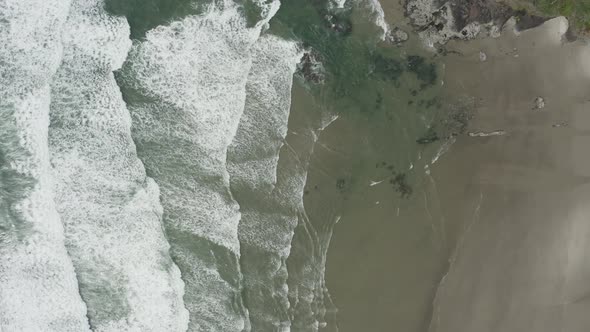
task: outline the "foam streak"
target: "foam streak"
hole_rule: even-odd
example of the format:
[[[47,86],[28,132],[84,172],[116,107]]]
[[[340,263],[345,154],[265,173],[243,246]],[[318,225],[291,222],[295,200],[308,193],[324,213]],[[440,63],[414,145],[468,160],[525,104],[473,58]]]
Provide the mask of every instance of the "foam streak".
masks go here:
[[[0,331],[47,331],[64,332],[89,331],[85,305],[79,295],[77,282],[72,263],[65,249],[63,229],[53,201],[47,142],[47,133],[49,122],[49,83],[61,60],[62,48],[60,37],[69,9],[69,1],[43,1],[0,0],[0,75],[3,79],[0,93]]]
[[[74,0],[68,22],[68,30],[64,37],[65,50],[63,62],[52,84],[51,123],[49,134],[50,153],[56,179],[56,200],[66,233],[66,244],[78,274],[81,295],[87,303],[90,322],[95,331],[186,331],[188,322],[188,313],[183,305],[182,296],[184,291],[178,267],[174,265],[169,255],[169,247],[161,226],[162,208],[159,201],[159,190],[154,181],[147,177],[142,164],[137,157],[130,129],[131,121],[112,72],[121,66],[131,45],[128,27],[124,19],[112,17],[104,11],[102,0]]]

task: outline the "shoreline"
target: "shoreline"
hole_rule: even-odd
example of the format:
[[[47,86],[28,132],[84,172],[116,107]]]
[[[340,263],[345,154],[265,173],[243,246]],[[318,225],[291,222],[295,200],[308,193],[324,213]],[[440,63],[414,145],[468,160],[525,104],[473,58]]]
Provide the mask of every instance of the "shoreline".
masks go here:
[[[586,178],[572,173],[571,159],[576,158],[571,151],[569,137],[576,135],[572,132],[571,97],[561,95],[565,89],[570,93],[574,87],[580,102],[581,88],[590,76],[579,70],[583,63],[563,64],[563,59],[581,58],[587,50],[581,41],[565,42],[569,29],[563,18],[555,18],[533,29],[516,32],[514,20],[509,20],[498,38],[477,38],[469,41],[451,40],[444,47],[450,51],[439,59],[445,66],[444,89],[450,101],[464,95],[472,98],[476,106],[474,118],[470,120],[466,133],[459,136],[435,164],[424,170],[420,189],[422,195],[401,203],[406,209],[395,203],[380,210],[368,206],[371,200],[382,202],[384,192],[363,193],[364,208],[355,215],[344,216],[335,229],[327,259],[327,285],[338,310],[339,331],[427,331],[496,331],[486,322],[501,319],[502,307],[511,301],[497,301],[496,295],[490,283],[501,278],[503,259],[511,256],[510,250],[518,251],[518,241],[506,246],[504,255],[494,256],[498,269],[479,276],[489,292],[483,298],[475,288],[470,292],[463,290],[461,285],[477,267],[478,260],[486,260],[495,242],[486,238],[486,230],[477,228],[484,218],[498,236],[511,231],[510,224],[495,221],[522,216],[531,222],[542,218],[531,205],[507,204],[506,200],[527,200],[532,194],[548,215],[551,207],[557,210],[567,202],[554,195],[542,194],[557,186],[559,192],[569,191],[580,181],[587,182]],[[482,312],[494,307],[494,312],[483,318],[469,318],[470,306],[480,303]],[[390,14],[400,8],[399,4],[382,3],[389,22],[396,16]],[[506,321],[504,331],[513,331],[515,324],[525,324],[524,320]],[[541,95],[547,103],[543,109],[535,109],[535,101]],[[531,328],[539,326],[531,315],[526,330],[545,331]],[[514,231],[527,233],[532,225],[523,224]],[[513,273],[516,279],[529,272],[523,269],[515,269]],[[414,249],[426,244],[432,248],[419,254]],[[524,256],[542,248],[532,244]],[[588,119],[581,110],[574,117]],[[547,229],[558,227],[546,219]],[[529,289],[532,298],[539,285]],[[584,145],[576,140],[577,151]],[[504,287],[515,287],[508,281]]]
[[[451,43],[450,47],[459,49],[464,57],[450,56],[446,62],[447,72],[460,73],[459,67],[470,74],[446,77],[446,86],[450,91],[459,90],[481,99],[482,104],[470,125],[470,130],[505,130],[507,135],[499,137],[462,137],[433,171],[434,178],[452,177],[454,166],[468,159],[471,167],[464,170],[453,185],[465,189],[456,200],[446,200],[445,208],[465,211],[465,231],[451,260],[451,266],[438,291],[435,300],[435,312],[429,331],[440,331],[581,331],[588,327],[588,321],[579,311],[580,306],[571,302],[570,292],[580,289],[586,266],[581,253],[572,256],[572,245],[576,248],[587,246],[585,238],[571,232],[574,227],[584,234],[588,227],[571,214],[580,214],[581,204],[589,198],[586,186],[588,172],[578,165],[589,165],[582,146],[587,136],[574,127],[589,125],[572,120],[581,117],[587,119],[588,106],[584,88],[590,80],[587,70],[579,70],[584,64],[578,61],[589,48],[581,42],[563,42],[568,26],[564,18],[556,18],[535,29],[514,34],[509,24],[501,38],[494,40],[485,39],[466,43]],[[547,102],[545,108],[537,109],[533,103],[541,95]],[[476,57],[482,48],[489,57],[483,63]],[[464,205],[465,201],[476,201],[475,208]]]

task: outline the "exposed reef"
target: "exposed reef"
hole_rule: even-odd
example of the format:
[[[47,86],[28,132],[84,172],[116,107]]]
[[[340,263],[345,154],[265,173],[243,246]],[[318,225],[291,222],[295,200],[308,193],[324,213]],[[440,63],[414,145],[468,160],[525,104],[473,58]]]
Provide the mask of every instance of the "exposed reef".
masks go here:
[[[507,20],[513,16],[517,18],[517,29],[524,30],[537,26],[545,22],[547,18],[532,14],[523,9],[517,10],[505,3],[492,0],[407,0],[405,4],[406,15],[422,39],[431,46],[442,45],[452,39],[468,40],[483,34],[493,37],[499,36],[502,27]]]

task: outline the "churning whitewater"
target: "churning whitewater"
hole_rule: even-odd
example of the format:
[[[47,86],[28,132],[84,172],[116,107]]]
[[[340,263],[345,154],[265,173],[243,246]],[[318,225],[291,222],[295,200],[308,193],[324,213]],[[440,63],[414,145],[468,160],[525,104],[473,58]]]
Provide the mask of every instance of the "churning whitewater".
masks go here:
[[[102,0],[0,0],[0,73],[4,79],[0,93],[0,321],[0,331],[262,331],[317,330],[319,319],[307,325],[308,316],[297,312],[305,303],[305,312],[323,309],[298,288],[323,287],[323,280],[310,280],[290,279],[287,264],[296,227],[304,220],[303,192],[309,160],[319,126],[306,128],[309,138],[296,153],[287,142],[293,76],[305,50],[299,43],[270,34],[269,22],[280,7],[279,1],[217,1],[200,7],[199,13],[182,16],[149,30],[142,39],[132,41],[126,17],[109,14]]]
[[[48,136],[50,93],[49,84],[60,63],[63,51],[61,37],[69,8],[69,1],[0,1],[0,75],[3,79],[0,91],[0,317],[0,331],[89,331],[85,305],[80,297],[74,268],[65,248],[63,227],[55,206],[48,152]]]
[[[178,268],[171,260],[168,245],[161,227],[162,209],[158,199],[159,191],[154,181],[146,176],[143,166],[137,157],[132,139],[130,118],[112,72],[120,67],[131,45],[128,26],[124,19],[108,16],[100,0],[73,0],[66,26],[70,26],[62,37],[65,48],[62,63],[51,84],[52,99],[50,112],[49,147],[55,182],[55,201],[65,229],[66,245],[77,273],[81,296],[88,306],[88,318],[95,331],[185,331],[187,326],[188,314],[182,303],[183,285]]]

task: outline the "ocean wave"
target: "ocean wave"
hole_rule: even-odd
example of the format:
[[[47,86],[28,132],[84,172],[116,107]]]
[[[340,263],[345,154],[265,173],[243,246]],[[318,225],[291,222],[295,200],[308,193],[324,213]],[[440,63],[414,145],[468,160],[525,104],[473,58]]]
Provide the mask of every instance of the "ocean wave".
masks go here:
[[[291,137],[287,137],[293,73],[302,54],[296,43],[263,33],[279,5],[279,1],[254,0],[239,4],[226,0],[203,6],[204,13],[186,16],[148,31],[142,40],[130,41],[130,29],[124,18],[107,14],[102,0],[76,0],[59,2],[0,0],[0,39],[5,45],[0,51],[0,72],[8,88],[0,91],[0,277],[0,330],[29,331],[258,331],[308,328],[307,319],[311,316],[317,329],[326,310],[317,289],[324,290],[322,255],[288,267],[293,246],[307,245],[293,239],[296,228],[307,224],[303,199],[309,161],[317,136],[326,123],[296,119]]]
[[[0,6],[0,75],[3,79],[0,91],[0,257],[0,331],[89,331],[85,305],[79,295],[77,282],[72,263],[65,249],[63,229],[53,201],[47,142],[47,135],[50,94],[48,85],[61,60],[62,47],[60,37],[69,9],[69,1],[1,1]]]
[[[51,161],[56,180],[56,203],[65,228],[66,246],[72,258],[78,277],[82,297],[87,304],[90,323],[94,331],[185,331],[188,323],[188,313],[183,305],[184,286],[177,266],[170,260],[168,244],[161,226],[162,210],[159,200],[159,191],[155,182],[146,176],[143,166],[136,155],[135,147],[130,135],[131,120],[112,72],[122,64],[131,45],[128,27],[124,19],[111,16],[104,12],[102,0],[74,0],[67,23],[68,29],[64,36],[65,49],[63,62],[55,76],[51,87],[52,99],[50,115],[49,142]]]
[[[278,8],[279,1],[265,2],[261,11],[262,19],[251,27],[239,6],[228,0],[210,7],[202,15],[191,15],[147,32],[145,40],[135,43],[118,79],[127,97],[133,118],[133,133],[140,156],[149,172],[160,185],[167,234],[170,241],[173,258],[180,268],[186,285],[185,303],[191,315],[189,330],[237,331],[249,328],[248,313],[242,302],[241,273],[239,263],[240,245],[238,237],[239,208],[230,191],[226,162],[227,149],[235,134],[244,108],[246,83],[252,60],[251,48],[258,38],[261,31]]]
[[[267,35],[260,38],[253,47],[253,61],[246,86],[246,105],[236,134],[227,154],[228,168],[233,193],[240,205],[241,217],[238,232],[241,248],[241,263],[244,280],[244,291],[253,331],[287,331],[290,325],[288,313],[289,305],[287,294],[287,273],[285,261],[289,253],[293,231],[297,223],[297,217],[289,206],[285,207],[281,204],[289,195],[301,195],[302,192],[288,190],[287,183],[294,180],[288,177],[277,183],[277,170],[279,159],[279,152],[286,136],[291,98],[291,89],[294,72],[302,54],[294,42],[283,40],[277,37]],[[283,165],[281,172],[290,171],[293,165]],[[296,173],[291,175],[297,177]]]
[[[370,10],[374,20],[375,25],[381,29],[382,33],[380,36],[381,40],[385,40],[388,35],[390,34],[391,30],[390,26],[385,19],[385,14],[381,4],[378,0],[362,0],[362,3]]]

